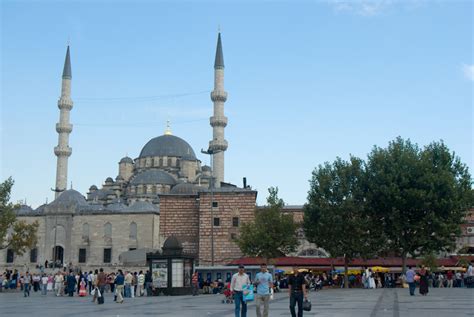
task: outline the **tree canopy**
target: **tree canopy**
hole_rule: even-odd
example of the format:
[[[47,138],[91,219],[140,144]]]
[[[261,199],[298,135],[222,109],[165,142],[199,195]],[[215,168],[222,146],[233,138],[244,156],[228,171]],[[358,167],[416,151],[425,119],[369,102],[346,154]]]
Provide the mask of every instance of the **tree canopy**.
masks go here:
[[[0,184],[0,249],[11,249],[17,254],[22,255],[26,250],[34,247],[37,242],[37,233],[38,223],[36,222],[29,224],[26,221],[17,219],[15,211],[19,206],[9,202],[10,198],[11,189],[13,185],[14,181],[10,178]]]
[[[263,208],[255,210],[255,217],[253,222],[242,223],[240,230],[240,236],[236,241],[241,250],[245,255],[262,257],[268,259],[280,256],[295,251],[298,242],[296,234],[297,224],[294,223],[292,214],[283,214],[282,209],[284,205],[284,201],[278,197],[278,188],[270,187],[267,199],[267,205]]]

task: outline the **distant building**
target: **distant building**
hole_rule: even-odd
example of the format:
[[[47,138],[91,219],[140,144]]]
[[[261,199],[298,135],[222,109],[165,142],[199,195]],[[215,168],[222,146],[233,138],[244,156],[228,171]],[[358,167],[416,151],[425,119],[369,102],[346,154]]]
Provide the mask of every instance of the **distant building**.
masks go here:
[[[27,266],[44,265],[45,261],[90,268],[94,267],[120,265],[119,257],[122,253],[137,249],[160,249],[167,237],[174,236],[179,240],[185,252],[196,256],[199,265],[224,264],[243,256],[234,241],[238,235],[240,223],[253,220],[257,193],[248,186],[239,187],[224,182],[224,153],[229,145],[223,137],[228,118],[224,116],[224,104],[227,98],[224,88],[224,63],[221,36],[219,32],[214,68],[215,78],[211,99],[214,104],[214,114],[210,119],[213,135],[207,154],[213,155],[212,166],[202,166],[193,149],[184,139],[172,135],[169,126],[163,135],[153,138],[145,144],[137,158],[123,157],[118,164],[118,175],[114,178],[108,177],[100,187],[92,185],[85,196],[73,189],[66,189],[68,160],[73,151],[69,146],[69,136],[73,129],[69,121],[73,104],[71,97],[71,85],[72,77],[70,51],[68,46],[63,73],[61,96],[58,102],[61,117],[56,127],[58,134],[58,146],[53,150],[57,157],[56,200],[34,210],[28,206],[22,206],[18,211],[18,216],[28,222],[39,221],[38,240],[37,247],[21,257],[13,254],[12,250],[0,250],[0,267],[26,264]]]

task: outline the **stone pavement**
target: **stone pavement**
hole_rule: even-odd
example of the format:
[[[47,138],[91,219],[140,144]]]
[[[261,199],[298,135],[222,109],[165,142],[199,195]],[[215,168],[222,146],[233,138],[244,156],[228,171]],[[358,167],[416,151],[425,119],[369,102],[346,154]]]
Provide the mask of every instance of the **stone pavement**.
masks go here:
[[[221,302],[223,295],[178,296],[174,297],[161,296],[157,297],[144,297],[131,299],[127,298],[122,305],[114,302],[111,294],[106,294],[106,300],[104,305],[92,304],[90,296],[84,298],[76,297],[55,297],[52,293],[45,296],[32,292],[30,298],[24,298],[22,293],[18,292],[2,293],[0,296],[0,316],[66,316],[70,317],[79,316],[121,317],[126,316],[169,316],[192,317],[234,317],[233,304],[225,304]],[[410,297],[407,289],[379,289],[375,290],[353,289],[349,290],[333,289],[310,293],[310,299],[313,304],[313,311],[305,312],[304,316],[339,317],[345,316],[356,317],[443,317],[447,316],[452,317],[474,316],[474,289],[445,289],[430,289],[429,295],[425,297],[420,296]],[[290,316],[288,308],[289,301],[286,292],[276,294],[275,298],[270,304],[270,316]],[[247,317],[256,317],[255,304],[250,303]]]

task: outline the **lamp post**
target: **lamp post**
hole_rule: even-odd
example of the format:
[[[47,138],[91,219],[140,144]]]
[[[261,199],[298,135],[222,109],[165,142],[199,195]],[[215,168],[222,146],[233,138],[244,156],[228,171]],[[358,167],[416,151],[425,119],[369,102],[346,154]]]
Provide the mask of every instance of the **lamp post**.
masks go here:
[[[214,184],[213,169],[214,171],[213,160],[214,154],[215,154],[222,151],[220,150],[213,150],[209,148],[206,152],[202,149],[201,148],[201,153],[205,154],[210,155],[211,174],[210,185],[210,189],[211,201],[210,205],[211,211],[211,266],[214,266],[214,221],[213,204]]]

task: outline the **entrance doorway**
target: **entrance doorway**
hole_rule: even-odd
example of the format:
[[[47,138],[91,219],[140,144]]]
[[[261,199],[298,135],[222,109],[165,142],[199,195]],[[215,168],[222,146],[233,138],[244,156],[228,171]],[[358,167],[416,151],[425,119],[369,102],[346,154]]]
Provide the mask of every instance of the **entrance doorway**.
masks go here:
[[[64,254],[64,248],[60,246],[55,246],[53,249],[53,262],[55,267],[62,267]]]

